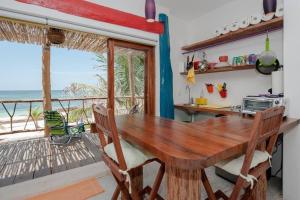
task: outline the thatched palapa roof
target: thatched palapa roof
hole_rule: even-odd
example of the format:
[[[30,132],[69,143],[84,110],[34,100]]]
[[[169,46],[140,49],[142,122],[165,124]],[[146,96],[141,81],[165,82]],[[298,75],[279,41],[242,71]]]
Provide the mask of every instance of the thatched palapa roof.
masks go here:
[[[6,18],[0,18],[0,41],[6,41],[31,44],[43,45],[46,40],[48,30],[50,27],[46,25],[22,21]],[[103,52],[104,49],[106,49],[106,45],[107,37],[91,33],[82,32],[73,30],[64,30],[63,31],[65,35],[65,39],[64,43],[58,45],[52,44],[54,46],[64,48],[81,50],[91,52],[97,52],[95,53]]]

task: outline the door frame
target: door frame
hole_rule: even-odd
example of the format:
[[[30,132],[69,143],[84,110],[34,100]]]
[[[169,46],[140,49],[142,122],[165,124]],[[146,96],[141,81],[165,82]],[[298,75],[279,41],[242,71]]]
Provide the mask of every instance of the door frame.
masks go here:
[[[144,113],[150,115],[155,115],[155,47],[131,42],[113,39],[107,39],[108,57],[108,71],[107,75],[108,89],[108,98],[107,107],[114,109],[115,105],[114,84],[114,59],[115,47],[129,48],[134,50],[143,51],[145,54],[145,72],[144,77],[145,81],[144,96]]]

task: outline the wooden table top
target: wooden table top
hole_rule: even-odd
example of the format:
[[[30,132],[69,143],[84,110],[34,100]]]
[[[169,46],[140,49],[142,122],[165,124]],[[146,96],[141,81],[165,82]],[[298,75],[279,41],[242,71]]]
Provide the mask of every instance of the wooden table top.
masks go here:
[[[212,165],[224,159],[244,153],[246,149],[249,136],[253,121],[251,118],[244,118],[240,116],[230,116],[208,119],[208,120],[191,123],[187,123],[170,120],[157,117],[139,115],[131,116],[126,115],[117,118],[117,126],[122,137],[126,140],[138,146],[143,149],[148,151],[168,165],[172,165],[179,168],[188,169],[204,168]],[[300,120],[296,119],[286,119],[281,127],[281,132],[287,131],[298,124]]]
[[[236,111],[234,111],[230,108],[229,107],[225,108],[211,108],[203,107],[195,105],[191,106],[193,105],[180,104],[176,104],[175,106],[174,104],[174,108],[182,110],[190,113],[195,112],[204,112],[223,115],[239,115],[240,113]]]

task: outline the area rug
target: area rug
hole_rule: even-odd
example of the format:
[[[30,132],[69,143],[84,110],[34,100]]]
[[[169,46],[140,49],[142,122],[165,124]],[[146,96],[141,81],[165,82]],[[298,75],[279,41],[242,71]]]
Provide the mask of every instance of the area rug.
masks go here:
[[[69,185],[55,190],[37,195],[29,198],[27,200],[79,200],[84,200],[104,192],[104,190],[98,182],[96,178],[91,178],[93,179],[88,179],[77,183],[75,184]]]

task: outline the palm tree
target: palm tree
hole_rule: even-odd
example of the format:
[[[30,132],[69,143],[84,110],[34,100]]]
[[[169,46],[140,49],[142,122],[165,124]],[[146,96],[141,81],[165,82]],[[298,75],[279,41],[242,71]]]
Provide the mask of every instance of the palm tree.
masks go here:
[[[126,96],[130,95],[129,84],[130,77],[129,76],[129,61],[128,54],[124,53],[122,54],[116,54],[115,59],[115,66],[114,70],[115,80],[115,90],[116,96]],[[134,72],[135,92],[137,96],[143,96],[144,90],[144,65],[145,60],[143,54],[132,54],[132,66],[134,66]],[[97,61],[102,64],[96,67],[105,72],[107,72],[108,69],[107,64],[107,58],[105,54],[99,54],[101,55],[97,55]]]
[[[132,95],[140,97],[144,95],[144,61],[145,63],[144,55],[139,53],[131,54],[130,60],[128,54],[124,53],[120,53],[115,55],[115,66],[114,70],[115,84],[115,96],[123,97]],[[64,89],[65,94],[75,97],[83,97],[92,96],[107,97],[107,79],[105,75],[108,70],[107,62],[107,58],[106,54],[97,54],[96,59],[99,65],[95,67],[99,69],[103,72],[95,75],[99,83],[95,86],[82,83],[73,83],[69,86]],[[78,119],[82,118],[84,113],[82,107],[71,111],[69,116],[71,121],[78,121]],[[133,104],[130,99],[125,98],[116,99],[117,106],[115,107],[120,108],[127,109]],[[131,94],[130,81],[130,76],[132,75],[134,78],[134,94]],[[130,74],[129,63],[130,61],[131,62],[134,67],[133,74]],[[92,113],[90,107],[85,109],[89,117]]]
[[[42,120],[43,113],[42,109],[39,107],[37,107],[33,109],[31,113],[32,118],[36,127],[36,129],[40,127],[39,126],[38,122],[41,118]]]

